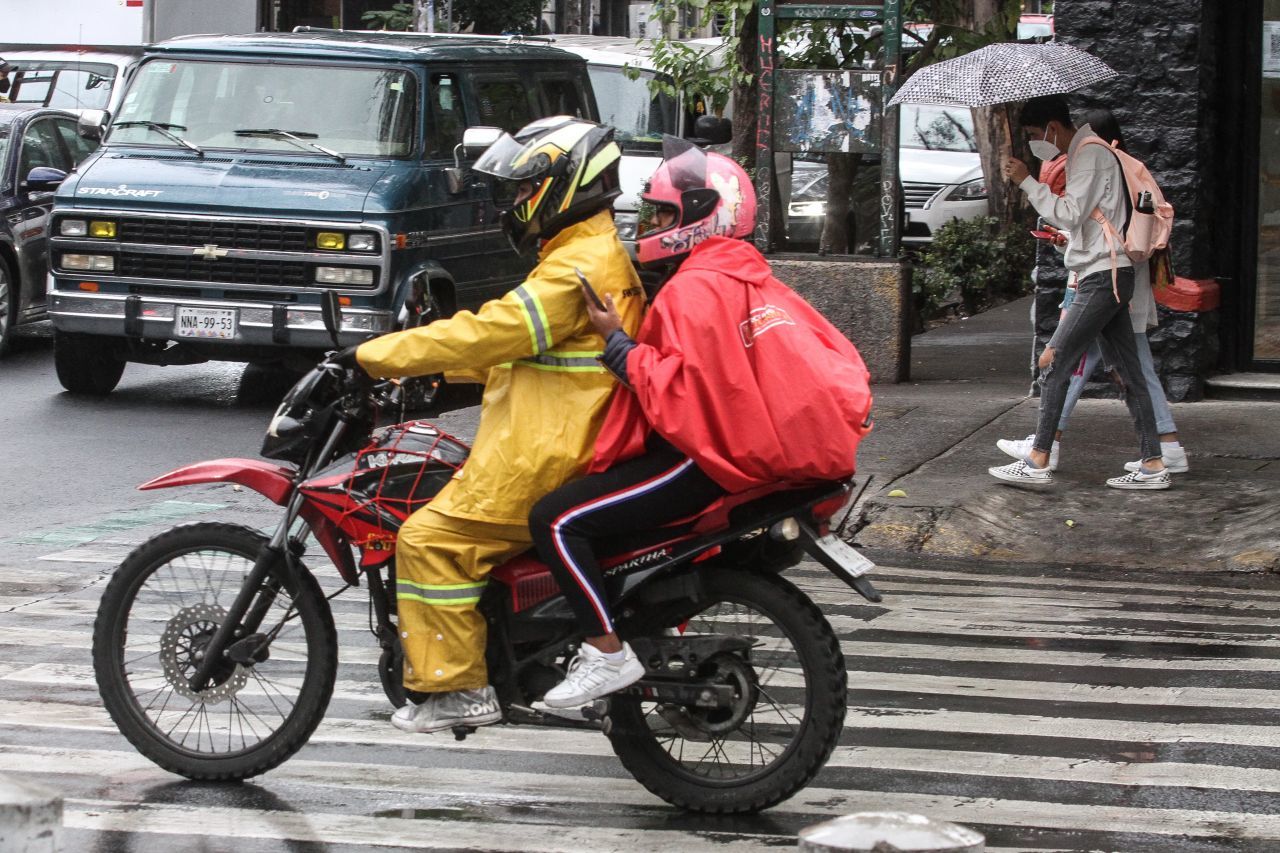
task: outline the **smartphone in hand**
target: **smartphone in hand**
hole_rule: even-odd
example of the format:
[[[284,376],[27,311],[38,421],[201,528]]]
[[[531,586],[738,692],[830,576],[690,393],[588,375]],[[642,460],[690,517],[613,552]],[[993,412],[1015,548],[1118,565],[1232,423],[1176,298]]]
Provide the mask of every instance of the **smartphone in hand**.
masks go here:
[[[595,307],[600,311],[607,311],[607,309],[597,292],[596,292],[580,269],[575,266],[574,270],[579,280],[586,295]]]
[[[1037,239],[1054,241],[1058,236],[1057,233],[1053,233],[1046,231],[1032,229],[1029,233]]]

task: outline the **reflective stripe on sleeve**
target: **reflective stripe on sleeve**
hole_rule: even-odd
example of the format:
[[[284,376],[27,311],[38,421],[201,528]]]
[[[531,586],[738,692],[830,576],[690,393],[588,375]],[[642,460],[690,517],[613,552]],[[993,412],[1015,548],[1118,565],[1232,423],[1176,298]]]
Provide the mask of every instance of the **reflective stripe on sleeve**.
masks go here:
[[[524,310],[526,323],[531,338],[531,342],[535,353],[543,353],[554,344],[550,331],[550,325],[542,305],[536,294],[522,284],[514,290]]]
[[[544,370],[566,372],[602,372],[606,370],[599,360],[600,352],[565,352],[567,353],[541,354],[532,357],[519,359],[517,363],[523,366]]]

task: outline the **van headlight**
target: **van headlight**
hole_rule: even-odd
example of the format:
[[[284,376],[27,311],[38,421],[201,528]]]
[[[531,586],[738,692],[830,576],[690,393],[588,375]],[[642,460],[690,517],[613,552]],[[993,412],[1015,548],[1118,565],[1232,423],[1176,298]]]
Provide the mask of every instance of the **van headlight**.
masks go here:
[[[946,201],[975,201],[989,198],[985,178],[979,178],[957,185],[946,197]]]
[[[64,253],[61,258],[61,267],[66,270],[89,271],[114,271],[114,257],[109,255],[97,255]]]
[[[356,233],[349,235],[347,242],[348,249],[352,251],[372,252],[376,250],[377,246],[376,236],[372,234],[362,233]]]
[[[369,286],[374,283],[374,270],[343,267],[316,267],[315,279],[317,283],[328,284],[339,284]]]

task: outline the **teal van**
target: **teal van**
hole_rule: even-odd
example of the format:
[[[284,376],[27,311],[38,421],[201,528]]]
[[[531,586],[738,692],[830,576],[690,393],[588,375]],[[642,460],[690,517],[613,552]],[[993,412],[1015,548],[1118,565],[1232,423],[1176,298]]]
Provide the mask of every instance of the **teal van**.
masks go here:
[[[465,168],[497,130],[514,130],[538,117],[561,114],[598,119],[584,60],[547,45],[422,35],[314,31],[178,38],[147,48],[97,153],[62,184],[55,199],[50,244],[50,311],[55,331],[55,366],[60,383],[71,392],[102,395],[114,389],[127,363],[188,364],[209,360],[310,363],[329,342],[320,317],[321,293],[336,290],[343,305],[343,342],[428,321],[501,295],[522,280],[532,261],[515,253],[503,235],[487,184]],[[96,116],[81,117],[82,132],[93,133]]]

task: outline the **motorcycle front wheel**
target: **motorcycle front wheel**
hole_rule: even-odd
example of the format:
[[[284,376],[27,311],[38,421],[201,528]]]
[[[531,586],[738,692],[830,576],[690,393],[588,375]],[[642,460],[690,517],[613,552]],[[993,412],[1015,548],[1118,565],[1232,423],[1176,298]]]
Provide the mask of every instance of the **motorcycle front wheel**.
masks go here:
[[[787,799],[809,783],[827,761],[840,735],[845,714],[847,673],[836,636],[818,608],[792,584],[779,576],[717,567],[699,573],[705,594],[692,614],[687,603],[672,606],[667,612],[646,614],[646,630],[680,630],[683,635],[711,634],[751,638],[753,646],[740,653],[722,653],[699,663],[698,677],[733,687],[733,707],[710,710],[649,701],[622,693],[611,698],[609,736],[613,749],[628,771],[651,792],[674,805],[698,812],[725,814],[760,811]]]
[[[141,753],[166,770],[199,780],[238,780],[260,774],[284,762],[305,744],[322,718],[334,688],[337,660],[337,638],[332,614],[315,578],[305,571],[289,572],[283,564],[272,566],[256,592],[250,610],[264,614],[253,635],[218,662],[208,686],[197,692],[188,684],[207,646],[238,594],[266,540],[259,532],[236,524],[200,523],[175,527],[148,540],[127,557],[104,590],[94,627],[93,654],[96,678],[103,702],[120,731]]]

